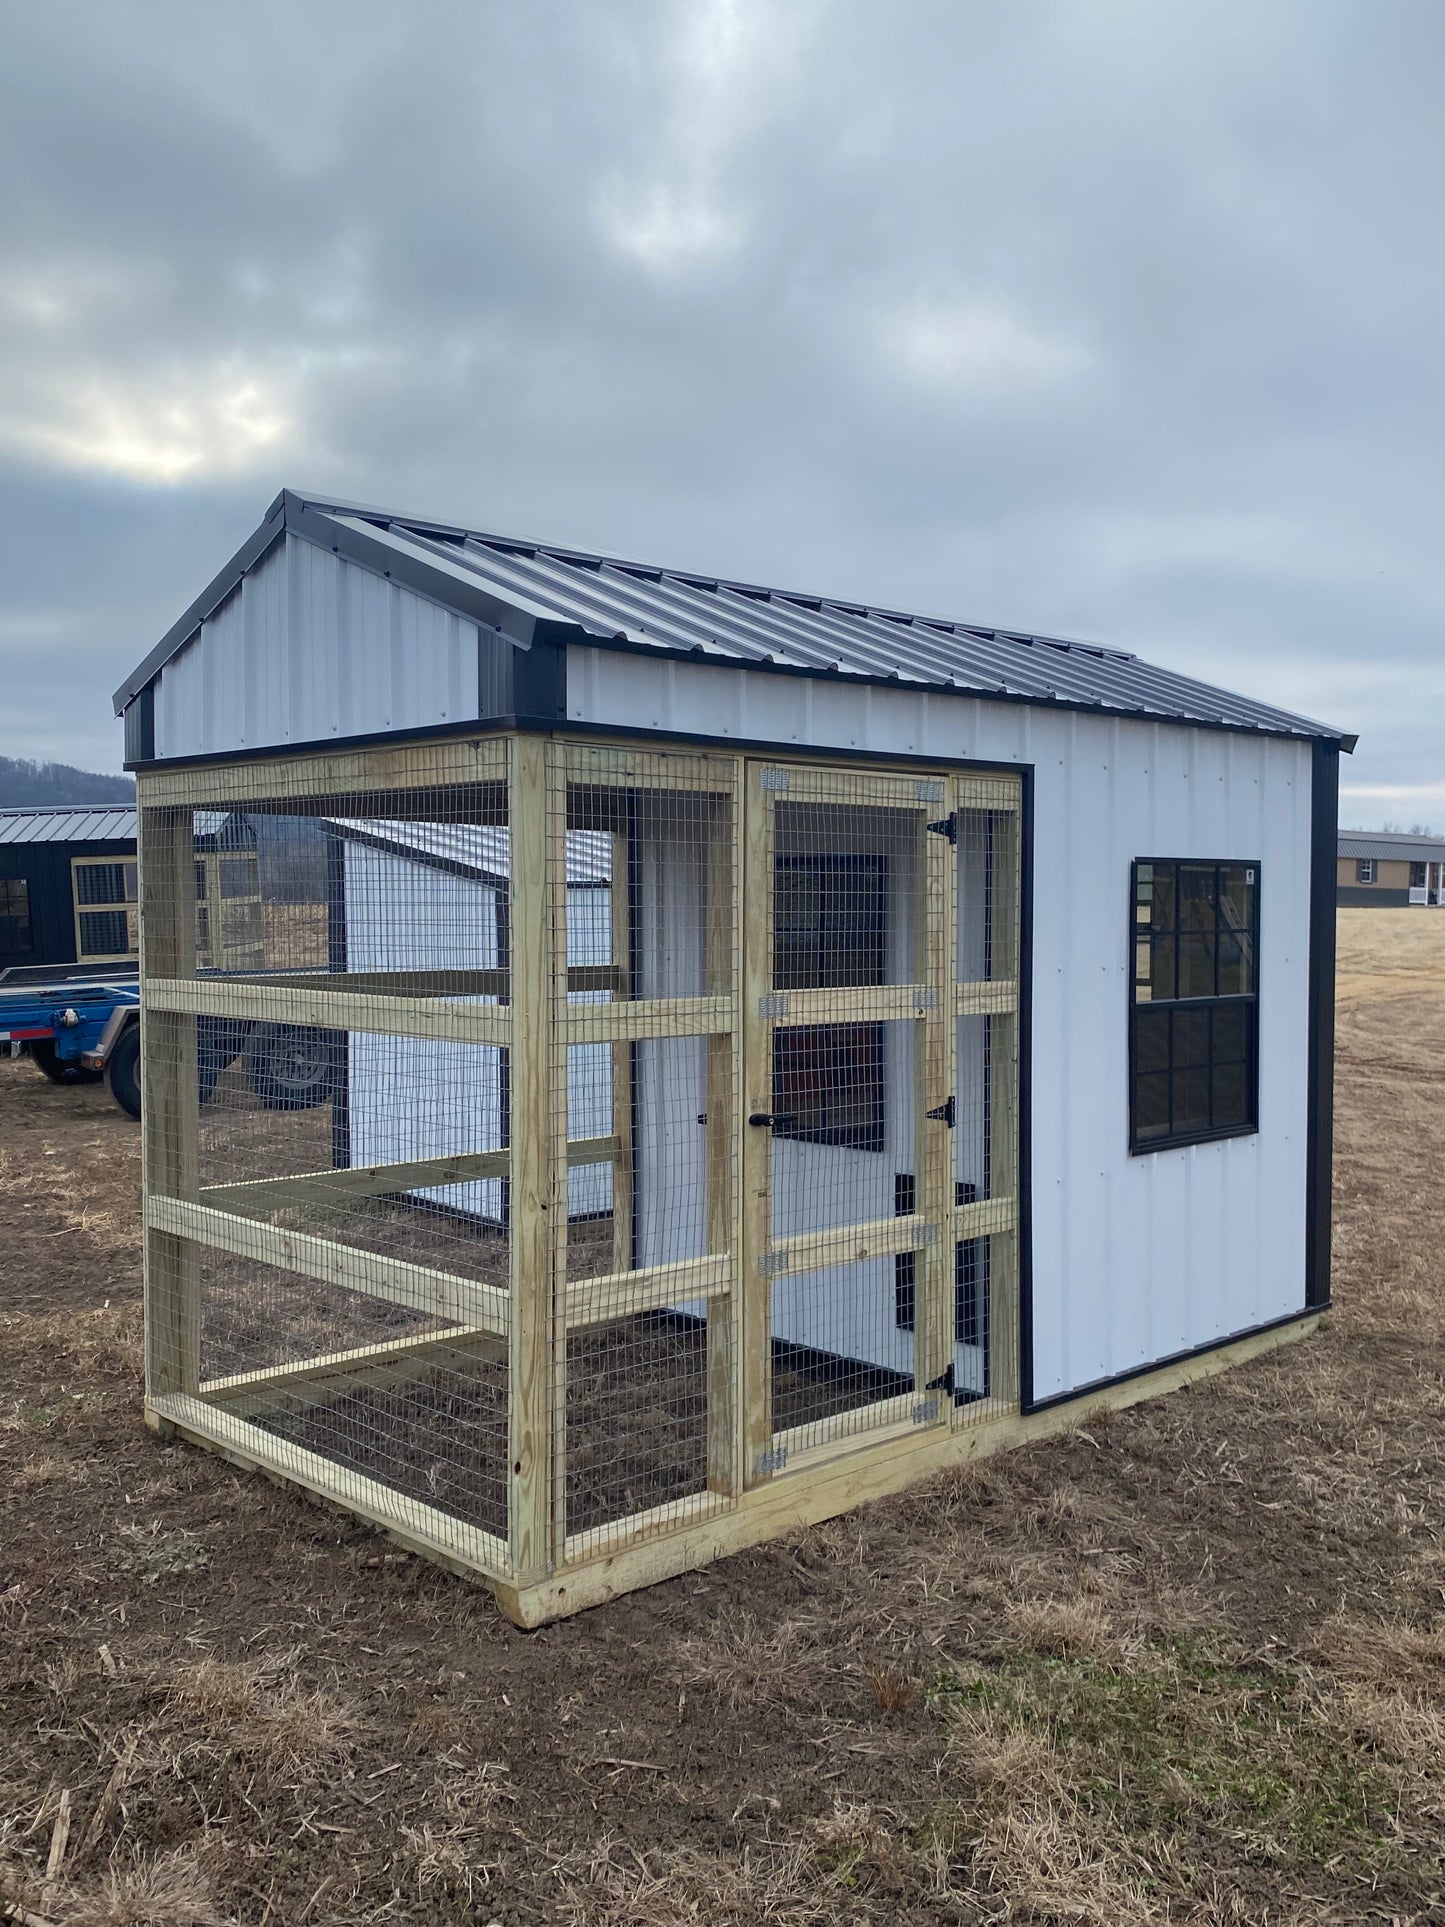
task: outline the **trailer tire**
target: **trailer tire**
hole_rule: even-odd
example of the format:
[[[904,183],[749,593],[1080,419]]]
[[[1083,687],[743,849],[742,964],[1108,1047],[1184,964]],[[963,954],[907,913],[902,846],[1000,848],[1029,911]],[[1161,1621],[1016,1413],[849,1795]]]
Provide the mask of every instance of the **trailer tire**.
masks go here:
[[[99,1082],[104,1072],[88,1069],[80,1064],[59,1059],[53,1042],[41,1040],[30,1044],[30,1056],[47,1080],[56,1085],[72,1085]]]
[[[317,1106],[331,1099],[336,1084],[337,1049],[329,1033],[312,1027],[278,1024],[259,1024],[251,1031],[243,1050],[243,1065],[251,1091],[264,1108],[275,1110],[298,1110]]]
[[[106,1083],[115,1102],[133,1119],[139,1120],[141,1116],[140,1059],[140,1026],[132,1022],[122,1033],[110,1051],[104,1073]]]

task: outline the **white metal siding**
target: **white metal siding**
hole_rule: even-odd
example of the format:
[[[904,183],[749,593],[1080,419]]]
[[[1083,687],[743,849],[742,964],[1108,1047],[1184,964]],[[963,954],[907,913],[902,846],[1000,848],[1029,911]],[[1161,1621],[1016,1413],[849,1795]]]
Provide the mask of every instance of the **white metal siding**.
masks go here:
[[[1311,748],[1307,743],[890,688],[854,687],[578,647],[568,651],[568,717],[595,724],[767,742],[820,752],[836,749],[1032,765],[1035,773],[1032,1123],[1034,1392],[1045,1399],[1304,1309]],[[1133,1157],[1128,1152],[1127,1017],[1131,980],[1130,861],[1139,857],[1253,860],[1261,863],[1260,1130],[1255,1136]]]
[[[473,623],[356,564],[287,533],[245,577],[239,587],[158,675],[155,700],[155,754],[163,758],[282,746],[387,731],[409,731],[477,717],[479,632]]]

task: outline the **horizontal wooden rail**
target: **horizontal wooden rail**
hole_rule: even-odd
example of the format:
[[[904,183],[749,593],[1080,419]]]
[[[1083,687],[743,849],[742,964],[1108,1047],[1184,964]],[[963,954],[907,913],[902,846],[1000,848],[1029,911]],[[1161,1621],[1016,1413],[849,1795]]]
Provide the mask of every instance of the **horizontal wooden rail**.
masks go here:
[[[719,1253],[573,1282],[566,1294],[566,1322],[569,1330],[577,1330],[650,1311],[676,1308],[701,1300],[727,1296],[732,1288],[731,1254]]]
[[[290,1206],[306,1207],[342,1205],[353,1199],[397,1194],[508,1176],[511,1151],[502,1149],[414,1161],[333,1169],[204,1187],[200,1195],[202,1203],[248,1216]],[[619,1153],[619,1140],[613,1136],[570,1141],[567,1160],[569,1167],[611,1162]]]
[[[888,985],[820,988],[768,992],[763,998],[761,1014],[781,1026],[814,1026],[911,1020],[945,1007],[936,989],[914,984],[892,984]]]
[[[402,968],[364,972],[334,971],[313,967],[206,973],[205,982],[234,985],[321,990],[330,993],[416,997],[492,997],[506,999],[510,994],[511,974],[508,968],[410,970]],[[627,971],[619,964],[570,966],[568,970],[568,993],[619,992],[626,987]]]
[[[956,984],[954,994],[954,1013],[960,1016],[1004,1014],[1016,1011],[1018,1002],[1017,983],[1012,979],[1000,979],[991,981]]]
[[[502,1334],[509,1329],[509,1299],[506,1290],[302,1232],[285,1230],[190,1201],[152,1195],[147,1202],[147,1222],[153,1229],[417,1311]]]
[[[338,1386],[364,1380],[372,1385],[393,1368],[427,1370],[444,1353],[477,1354],[493,1362],[505,1362],[506,1344],[502,1336],[484,1327],[450,1326],[402,1338],[311,1357],[295,1363],[227,1375],[200,1383],[197,1396],[216,1399],[236,1410],[242,1400],[254,1402],[259,1411],[276,1396],[303,1386],[325,1386],[324,1398],[336,1397]]]
[[[234,1463],[289,1479],[382,1527],[401,1543],[443,1562],[504,1577],[510,1570],[507,1546],[499,1537],[342,1464],[256,1426],[224,1408],[188,1395],[151,1398],[147,1406],[147,1420],[173,1426],[199,1443],[216,1445]]]
[[[190,806],[227,810],[245,803],[268,803],[281,810],[289,805],[312,816],[343,797],[368,796],[366,815],[385,820],[419,814],[415,800],[404,792],[505,783],[507,770],[507,742],[498,736],[482,740],[461,738],[347,751],[335,750],[284,754],[233,763],[143,773],[137,783],[141,807]],[[504,796],[485,819],[470,798],[465,813],[468,827],[507,821]],[[427,797],[427,820],[446,819],[446,803]],[[354,813],[342,807],[336,814]]]
[[[737,1002],[732,995],[645,999],[581,1006],[569,1005],[561,1025],[567,1044],[622,1042],[667,1037],[726,1035],[736,1028]]]
[[[1009,1232],[1016,1228],[1017,1214],[1015,1198],[1003,1196],[957,1207],[952,1215],[951,1235],[955,1241],[966,1241],[977,1237]]]
[[[921,1214],[906,1214],[772,1240],[773,1269],[791,1274],[919,1249],[939,1238],[938,1227]]]
[[[142,984],[142,1008],[262,1023],[276,1023],[417,1037],[445,1041],[506,1046],[511,1040],[511,1006],[392,995],[357,994],[327,989],[243,983],[223,978],[150,979]]]

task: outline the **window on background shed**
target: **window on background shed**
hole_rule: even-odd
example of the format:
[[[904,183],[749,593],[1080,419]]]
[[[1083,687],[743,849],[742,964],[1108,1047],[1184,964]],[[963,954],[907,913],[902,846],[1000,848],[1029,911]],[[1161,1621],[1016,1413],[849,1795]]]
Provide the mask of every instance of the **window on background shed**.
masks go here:
[[[1414,888],[1422,888],[1427,886],[1427,864],[1423,862],[1410,862],[1410,886]]]
[[[1374,884],[1376,880],[1376,864],[1374,859],[1361,859],[1356,861],[1356,879],[1359,884]]]
[[[18,952],[31,950],[33,946],[28,899],[28,882],[24,879],[0,879],[0,952]]]
[[[1130,1045],[1130,1147],[1135,1153],[1255,1132],[1258,1113],[1258,865],[1141,859],[1133,865],[1133,933],[1135,966]]]

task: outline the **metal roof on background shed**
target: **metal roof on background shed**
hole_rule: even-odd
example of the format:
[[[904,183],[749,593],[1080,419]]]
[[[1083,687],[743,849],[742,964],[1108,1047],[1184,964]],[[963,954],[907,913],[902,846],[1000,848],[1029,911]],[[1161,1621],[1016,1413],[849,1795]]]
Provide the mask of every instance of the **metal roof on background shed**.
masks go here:
[[[1445,861],[1445,837],[1391,832],[1372,832],[1341,830],[1338,837],[1338,854],[1341,858],[1356,859]]]
[[[1350,750],[1357,739],[1348,733],[1146,663],[1130,653],[1089,643],[762,586],[539,542],[525,541],[283,490],[262,526],[115,695],[116,713],[176,654],[284,530],[328,547],[495,628],[523,647],[538,622],[563,625],[581,642],[817,676],[847,678],[1283,735],[1334,739]]]
[[[43,843],[69,843],[107,841],[135,841],[137,837],[137,811],[129,806],[78,806],[66,808],[45,807],[0,809],[0,844]]]

